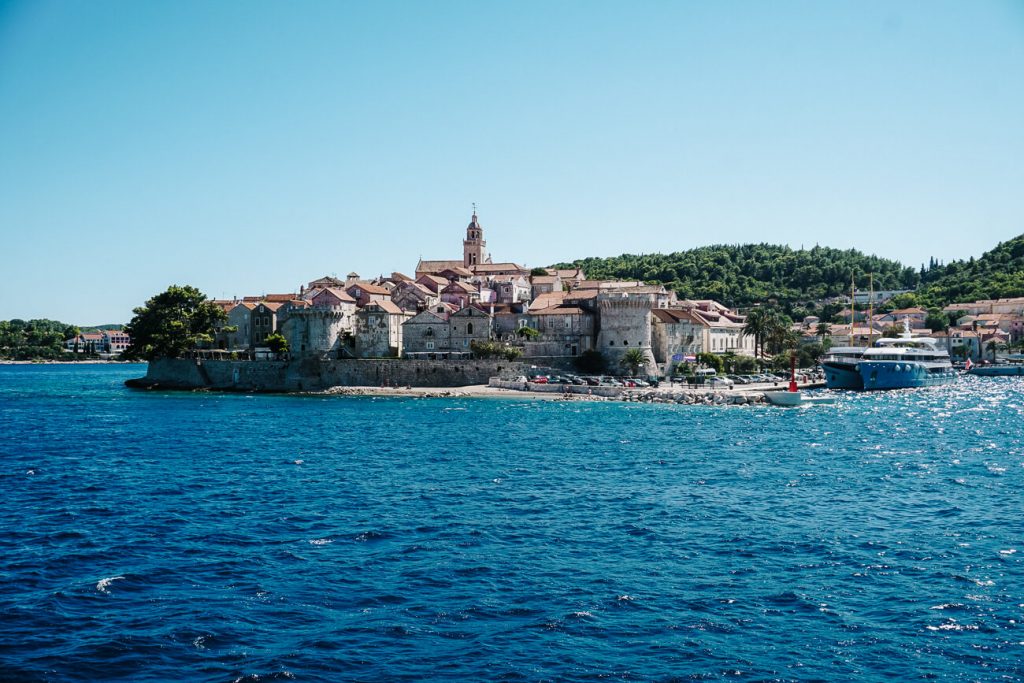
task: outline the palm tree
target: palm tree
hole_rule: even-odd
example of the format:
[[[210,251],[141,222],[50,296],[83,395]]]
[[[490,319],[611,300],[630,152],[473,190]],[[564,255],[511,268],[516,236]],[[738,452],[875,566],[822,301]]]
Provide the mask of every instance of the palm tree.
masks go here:
[[[755,345],[755,358],[760,358],[760,348],[766,329],[766,313],[767,309],[760,307],[755,307],[747,313],[743,330],[743,333],[754,337]]]
[[[987,343],[986,348],[991,352],[992,358],[992,362],[995,363],[996,361],[996,354],[997,350],[1002,348],[1006,345],[1004,343],[996,339],[992,339]]]
[[[831,335],[831,328],[828,323],[823,321],[824,322],[819,322],[816,328],[816,335],[820,337],[823,343],[825,337]]]
[[[635,376],[638,372],[639,368],[647,366],[647,361],[646,354],[640,348],[629,348],[623,355],[620,361],[620,365],[629,370],[631,376]]]

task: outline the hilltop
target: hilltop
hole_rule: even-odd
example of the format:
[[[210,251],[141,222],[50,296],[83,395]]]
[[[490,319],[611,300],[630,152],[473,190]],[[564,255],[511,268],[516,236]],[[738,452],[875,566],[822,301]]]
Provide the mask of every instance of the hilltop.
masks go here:
[[[633,279],[662,284],[676,291],[680,297],[695,299],[715,299],[733,307],[745,307],[775,299],[786,311],[802,308],[804,304],[850,293],[851,277],[855,278],[858,288],[866,288],[871,273],[875,290],[918,289],[911,298],[921,305],[938,306],[965,300],[1024,296],[1024,234],[996,246],[977,259],[959,260],[943,265],[932,260],[928,267],[913,268],[896,261],[850,249],[844,250],[818,246],[808,249],[793,249],[787,246],[766,244],[730,245],[712,245],[668,254],[624,255],[605,258],[589,257],[553,266],[560,268],[581,267],[589,279]]]

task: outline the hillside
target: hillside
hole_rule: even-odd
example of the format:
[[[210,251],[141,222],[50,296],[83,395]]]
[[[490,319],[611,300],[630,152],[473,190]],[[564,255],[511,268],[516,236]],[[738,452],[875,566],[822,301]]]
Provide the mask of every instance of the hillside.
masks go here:
[[[931,268],[923,273],[921,288],[918,293],[919,302],[938,306],[981,299],[1019,297],[1024,296],[1024,234],[1000,244],[977,259],[962,260]]]
[[[852,274],[859,287],[867,287],[869,273],[873,273],[875,289],[905,289],[917,287],[921,273],[895,261],[865,254],[856,250],[841,250],[824,247],[796,250],[785,246],[758,244],[754,245],[713,245],[670,254],[624,255],[608,258],[586,258],[556,267],[582,267],[589,279],[635,279],[661,283],[686,298],[713,298],[734,307],[742,307],[773,299],[789,309],[799,303],[849,293]]]

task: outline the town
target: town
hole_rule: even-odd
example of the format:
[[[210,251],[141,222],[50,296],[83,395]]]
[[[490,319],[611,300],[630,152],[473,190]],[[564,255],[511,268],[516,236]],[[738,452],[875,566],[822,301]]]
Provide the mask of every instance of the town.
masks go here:
[[[685,300],[663,286],[637,281],[589,280],[581,269],[530,268],[511,262],[496,262],[488,252],[484,229],[474,209],[464,234],[461,259],[419,260],[412,276],[397,272],[367,280],[352,271],[344,280],[327,275],[299,286],[296,292],[264,294],[211,302],[225,313],[226,320],[216,327],[214,338],[195,353],[204,358],[266,360],[283,357],[331,360],[394,358],[444,360],[497,357],[543,363],[599,358],[599,365],[612,369],[629,365],[650,375],[672,375],[711,357],[729,358],[734,365],[753,367],[787,347],[862,346],[909,323],[915,335],[929,335],[939,340],[954,358],[979,362],[1024,340],[1024,298],[955,303],[944,308],[955,324],[930,330],[927,312],[921,308],[886,309],[886,302],[908,291],[852,291],[853,307],[848,296],[831,302],[845,305],[832,323],[810,315],[789,327],[773,349],[753,322],[758,306],[740,313],[714,300]],[[122,351],[131,343],[124,332],[107,330],[66,340],[68,350],[99,350],[112,356]]]

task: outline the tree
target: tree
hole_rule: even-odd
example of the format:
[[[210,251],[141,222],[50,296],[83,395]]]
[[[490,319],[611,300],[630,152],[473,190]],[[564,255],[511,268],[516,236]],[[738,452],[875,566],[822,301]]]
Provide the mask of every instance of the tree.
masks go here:
[[[933,332],[944,331],[948,329],[950,322],[949,318],[946,313],[937,308],[929,308],[925,322],[925,326],[929,328]]]
[[[287,339],[279,333],[273,333],[266,337],[265,342],[272,353],[279,355],[288,351],[289,347]]]
[[[530,274],[531,277],[538,276],[548,276],[549,274],[546,268],[540,267],[536,267],[531,269]]]
[[[743,333],[754,337],[754,345],[755,357],[760,357],[761,344],[766,330],[766,308],[756,307],[747,313],[743,330]]]
[[[628,370],[630,375],[636,375],[641,367],[646,367],[647,363],[647,359],[645,354],[640,348],[629,348],[623,355],[620,361],[620,365],[624,368]]]
[[[125,329],[131,339],[131,343],[124,356],[131,359],[177,358],[200,342],[212,340],[214,333],[215,325],[226,320],[226,314],[206,298],[204,294],[194,287],[172,285],[164,292],[149,299],[144,306],[133,309],[134,317]]]
[[[831,335],[831,330],[830,325],[826,322],[819,322],[816,328],[816,335],[820,337],[824,341],[825,337]]]
[[[993,339],[986,344],[986,348],[991,354],[992,363],[996,363],[996,357],[997,351],[1005,347],[1005,344],[999,340]]]
[[[724,365],[721,357],[712,353],[701,353],[697,355],[697,361],[702,364],[713,369],[718,373],[722,372],[724,368]]]
[[[540,331],[534,328],[528,326],[525,326],[518,328],[517,333],[519,336],[524,337],[529,340],[535,339],[541,335]]]

